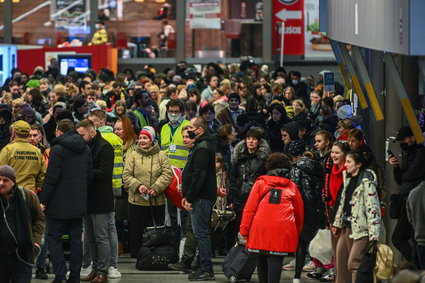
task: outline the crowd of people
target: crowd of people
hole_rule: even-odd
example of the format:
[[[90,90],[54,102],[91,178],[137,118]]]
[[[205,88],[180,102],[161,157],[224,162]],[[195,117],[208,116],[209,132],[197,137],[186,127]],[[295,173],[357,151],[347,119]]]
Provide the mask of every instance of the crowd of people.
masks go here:
[[[30,282],[32,262],[36,265],[36,279],[47,279],[46,258],[49,251],[55,275],[54,282],[106,282],[108,278],[120,278],[118,256],[127,251],[135,259],[143,245],[143,233],[146,227],[167,222],[172,228],[174,246],[178,249],[181,239],[186,239],[181,259],[167,267],[189,273],[189,281],[215,280],[212,258],[216,253],[223,255],[238,242],[246,242],[247,251],[258,258],[259,282],[279,282],[282,269],[294,271],[294,282],[301,282],[302,271],[323,282],[354,283],[359,266],[371,243],[377,242],[385,229],[383,222],[385,191],[382,165],[367,145],[360,118],[354,115],[351,101],[344,98],[344,87],[336,82],[334,91],[324,91],[323,75],[302,77],[300,72],[278,67],[273,71],[248,61],[232,65],[206,64],[200,73],[183,61],[159,74],[152,65],[134,73],[128,68],[118,75],[107,69],[61,75],[54,58],[47,70],[38,66],[30,76],[15,68],[2,89],[0,103],[0,193],[3,216],[0,220],[0,261],[0,282]],[[397,223],[391,241],[406,260],[425,270],[425,243],[422,224],[425,146],[417,143],[411,128],[402,127],[396,137],[403,151],[403,160],[389,152],[389,164],[394,167],[394,178],[401,188],[397,200]],[[322,262],[316,258],[308,259],[308,247],[320,229],[331,230],[332,262]],[[164,192],[174,177],[173,168],[182,169],[182,210],[166,198]],[[231,214],[225,225],[211,229],[211,214],[214,208]],[[67,267],[62,245],[64,234],[69,239],[71,256]],[[295,253],[295,260],[283,265],[284,256]]]

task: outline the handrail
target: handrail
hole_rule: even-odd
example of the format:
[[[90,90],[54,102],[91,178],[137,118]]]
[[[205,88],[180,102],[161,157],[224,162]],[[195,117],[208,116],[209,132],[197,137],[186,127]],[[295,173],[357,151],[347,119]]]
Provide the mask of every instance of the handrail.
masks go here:
[[[15,23],[38,11],[39,10],[51,4],[51,0],[44,2],[35,7],[27,12],[24,13],[16,18],[12,20],[12,23]],[[0,28],[0,30],[2,30],[4,29],[4,25],[1,25]]]

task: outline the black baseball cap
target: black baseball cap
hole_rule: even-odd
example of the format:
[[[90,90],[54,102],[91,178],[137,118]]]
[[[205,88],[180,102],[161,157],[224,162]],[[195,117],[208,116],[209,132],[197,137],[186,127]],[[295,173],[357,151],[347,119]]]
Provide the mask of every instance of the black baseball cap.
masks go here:
[[[400,141],[407,137],[410,137],[414,135],[410,127],[406,126],[405,127],[401,127],[397,133],[396,137],[396,141]]]

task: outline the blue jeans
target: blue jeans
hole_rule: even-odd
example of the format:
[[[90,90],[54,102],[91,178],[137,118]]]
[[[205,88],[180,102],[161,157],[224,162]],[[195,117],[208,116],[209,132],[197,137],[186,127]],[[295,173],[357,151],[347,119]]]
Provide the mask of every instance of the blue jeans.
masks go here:
[[[48,247],[50,252],[51,257],[56,280],[66,280],[67,267],[62,244],[61,236],[67,234],[69,235],[70,249],[70,262],[69,267],[70,275],[68,279],[79,280],[82,260],[82,242],[81,238],[82,234],[82,219],[55,219],[47,218],[47,223],[48,227],[47,236]]]
[[[0,253],[0,282],[23,283],[31,283],[32,270],[31,266],[27,265],[18,259],[16,253],[6,254]]]
[[[211,237],[210,236],[209,226],[210,222],[212,209],[215,201],[211,200],[199,199],[193,202],[192,205],[193,210],[190,211],[190,215],[192,223],[193,232],[198,242],[199,255],[200,259],[200,269],[205,272],[213,272],[212,255]]]

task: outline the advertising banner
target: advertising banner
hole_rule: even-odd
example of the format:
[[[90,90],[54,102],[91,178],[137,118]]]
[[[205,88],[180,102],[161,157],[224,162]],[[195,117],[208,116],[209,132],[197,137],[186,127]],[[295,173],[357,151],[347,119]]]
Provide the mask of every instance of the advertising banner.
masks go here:
[[[273,13],[272,26],[274,31],[273,34],[273,49],[275,54],[280,54],[281,37],[284,33],[284,55],[296,55],[303,56],[304,54],[304,0],[273,0]],[[284,30],[282,30],[282,21],[284,24]]]
[[[188,18],[191,29],[221,29],[221,0],[188,0],[187,3]]]

